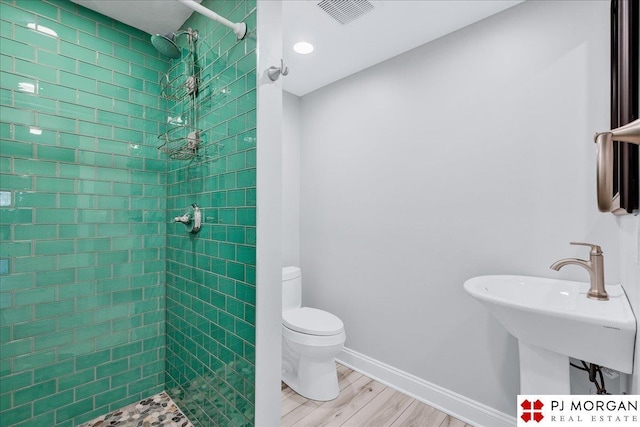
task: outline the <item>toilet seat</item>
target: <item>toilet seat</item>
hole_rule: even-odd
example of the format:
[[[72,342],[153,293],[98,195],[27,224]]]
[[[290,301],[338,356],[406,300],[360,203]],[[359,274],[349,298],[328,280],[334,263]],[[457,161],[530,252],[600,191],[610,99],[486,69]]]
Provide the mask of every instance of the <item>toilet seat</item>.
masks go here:
[[[337,335],[344,331],[344,324],[337,316],[322,310],[306,307],[296,309],[288,310],[282,313],[283,326],[293,331],[309,335],[324,336]]]
[[[315,351],[319,350],[322,348],[337,346],[342,346],[346,339],[346,333],[343,331],[335,335],[328,335],[324,336],[318,335],[312,335],[299,332],[290,329],[283,324],[282,326],[283,340],[289,344],[293,343],[308,347],[309,350],[316,349]]]

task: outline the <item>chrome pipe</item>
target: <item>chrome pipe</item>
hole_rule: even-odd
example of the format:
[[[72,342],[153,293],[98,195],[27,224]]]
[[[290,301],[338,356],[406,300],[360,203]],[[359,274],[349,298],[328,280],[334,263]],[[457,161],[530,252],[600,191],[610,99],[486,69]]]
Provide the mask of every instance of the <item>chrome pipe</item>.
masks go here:
[[[244,22],[234,23],[192,0],[175,0],[195,11],[232,29],[236,35],[237,40],[241,40],[246,36],[247,32],[247,27]]]

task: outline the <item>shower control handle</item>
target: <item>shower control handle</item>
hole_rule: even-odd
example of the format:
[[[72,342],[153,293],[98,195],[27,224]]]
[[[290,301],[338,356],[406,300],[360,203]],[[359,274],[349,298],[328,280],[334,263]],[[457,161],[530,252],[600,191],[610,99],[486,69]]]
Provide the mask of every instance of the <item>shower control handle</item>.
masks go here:
[[[200,231],[202,224],[202,211],[195,202],[191,206],[193,212],[188,212],[181,216],[174,217],[174,222],[179,222],[185,224],[190,234],[195,234]]]
[[[190,215],[187,213],[181,216],[178,216],[174,218],[174,222],[180,222],[185,224],[189,224],[191,221]]]

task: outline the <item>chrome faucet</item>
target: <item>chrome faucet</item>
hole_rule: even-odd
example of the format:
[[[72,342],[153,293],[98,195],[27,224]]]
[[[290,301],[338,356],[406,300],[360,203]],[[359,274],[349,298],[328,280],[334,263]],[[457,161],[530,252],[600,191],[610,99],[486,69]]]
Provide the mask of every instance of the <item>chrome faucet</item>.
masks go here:
[[[604,278],[603,253],[600,246],[588,243],[570,242],[571,245],[591,246],[590,256],[589,260],[575,259],[576,258],[561,259],[550,266],[551,269],[558,271],[563,267],[570,264],[578,265],[584,268],[589,272],[590,278],[590,288],[587,294],[587,298],[603,301],[610,300],[605,289]]]

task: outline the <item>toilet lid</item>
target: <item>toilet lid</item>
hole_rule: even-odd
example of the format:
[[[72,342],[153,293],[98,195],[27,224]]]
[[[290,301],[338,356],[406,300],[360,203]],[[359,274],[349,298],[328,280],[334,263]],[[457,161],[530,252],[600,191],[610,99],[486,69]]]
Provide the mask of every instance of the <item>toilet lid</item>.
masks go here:
[[[290,329],[302,333],[312,335],[320,335],[324,336],[340,334],[344,329],[343,322],[336,316],[328,312],[317,309],[306,307],[284,311],[282,316],[284,325]]]

